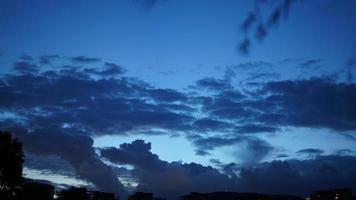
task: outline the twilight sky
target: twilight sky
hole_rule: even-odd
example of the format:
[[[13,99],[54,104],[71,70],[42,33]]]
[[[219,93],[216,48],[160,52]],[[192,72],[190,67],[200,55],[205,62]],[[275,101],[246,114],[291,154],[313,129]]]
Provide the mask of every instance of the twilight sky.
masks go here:
[[[83,185],[100,190],[114,192],[123,197],[136,190],[153,192],[159,196],[171,199],[191,191],[240,191],[304,195],[314,190],[341,187],[350,187],[356,190],[356,86],[355,82],[356,52],[356,2],[352,0],[277,0],[246,0],[104,0],[0,0],[0,128],[10,131],[24,143],[26,158],[24,174],[31,178],[48,180],[59,185]]]

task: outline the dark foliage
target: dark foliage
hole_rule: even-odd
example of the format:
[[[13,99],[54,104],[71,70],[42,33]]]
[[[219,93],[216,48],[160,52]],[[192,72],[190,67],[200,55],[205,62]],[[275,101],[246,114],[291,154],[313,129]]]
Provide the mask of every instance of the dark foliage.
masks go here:
[[[62,190],[59,194],[59,200],[86,200],[88,199],[87,190],[86,188],[78,188],[72,187],[66,190]]]
[[[31,180],[27,180],[27,181],[23,186],[20,192],[19,197],[18,199],[23,200],[52,200],[54,195],[54,186],[53,186],[49,184],[36,182]]]
[[[13,138],[9,132],[4,131],[0,131],[0,156],[1,160],[0,165],[0,199],[14,199],[16,196],[16,192],[20,189],[23,182],[22,174],[22,170],[24,159],[24,155],[22,149],[22,145],[17,139]]]

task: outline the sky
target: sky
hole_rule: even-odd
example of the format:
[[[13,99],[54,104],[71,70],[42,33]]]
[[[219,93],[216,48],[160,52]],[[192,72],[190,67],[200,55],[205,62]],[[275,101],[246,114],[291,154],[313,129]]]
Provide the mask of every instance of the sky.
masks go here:
[[[91,0],[0,0],[0,129],[10,131],[23,142],[26,158],[23,171],[26,177],[47,180],[59,186],[76,185],[115,193],[124,198],[134,191],[147,191],[170,200],[193,191],[201,192],[222,191],[276,193],[304,196],[313,190],[348,187],[355,191],[356,141],[356,85],[354,80],[356,63],[356,2],[351,0],[279,0],[275,1],[215,0],[109,0],[105,1]]]

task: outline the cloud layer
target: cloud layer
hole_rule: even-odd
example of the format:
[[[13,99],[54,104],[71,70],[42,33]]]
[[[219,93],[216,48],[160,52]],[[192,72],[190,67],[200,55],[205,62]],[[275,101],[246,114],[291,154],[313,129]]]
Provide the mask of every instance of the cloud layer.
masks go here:
[[[122,197],[126,195],[125,187],[118,178],[127,177],[138,184],[137,190],[152,191],[163,196],[172,198],[180,194],[196,191],[204,192],[220,190],[265,192],[270,193],[289,193],[301,195],[311,190],[332,187],[356,187],[346,178],[356,173],[348,166],[355,166],[355,158],[347,155],[352,153],[345,151],[326,156],[323,150],[314,148],[302,149],[296,154],[307,155],[307,160],[294,160],[263,162],[265,158],[279,150],[260,136],[279,134],[287,134],[283,130],[290,127],[299,128],[325,129],[334,133],[349,134],[356,130],[356,85],[325,77],[318,77],[288,80],[268,80],[279,75],[273,74],[252,74],[244,83],[236,84],[236,69],[251,68],[256,65],[274,67],[267,63],[249,63],[229,68],[224,78],[220,79],[209,77],[200,79],[185,91],[155,87],[140,79],[127,76],[122,66],[86,56],[68,57],[57,55],[45,55],[36,59],[24,54],[14,65],[12,71],[0,77],[0,128],[12,131],[24,144],[29,160],[27,165],[40,169],[46,168],[45,164],[36,166],[31,160],[40,157],[55,157],[66,170],[58,173],[71,174],[92,183],[101,190],[118,192]],[[231,163],[225,164],[218,160],[213,161],[213,167],[195,163],[169,162],[161,160],[157,155],[151,152],[151,144],[141,140],[102,149],[94,149],[92,137],[106,135],[134,135],[138,133],[157,134],[157,129],[160,134],[184,137],[194,145],[196,155],[209,156],[216,149],[229,146],[243,151],[239,156],[240,163]],[[320,63],[319,59],[301,62],[304,68]],[[58,165],[48,166],[49,170],[58,171]],[[133,169],[123,167],[120,165],[132,165]],[[280,159],[288,156],[280,154]]]

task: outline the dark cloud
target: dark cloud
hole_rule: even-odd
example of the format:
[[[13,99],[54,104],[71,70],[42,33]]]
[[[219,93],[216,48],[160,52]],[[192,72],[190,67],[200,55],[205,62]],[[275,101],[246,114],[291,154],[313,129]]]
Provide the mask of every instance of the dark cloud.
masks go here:
[[[137,140],[131,143],[123,143],[120,148],[102,149],[101,151],[103,156],[115,163],[133,165],[135,168],[132,173],[133,176],[138,178],[139,184],[138,189],[142,191],[150,191],[162,197],[167,197],[171,199],[180,195],[191,191],[204,192],[209,192],[223,190],[245,192],[256,192],[274,194],[290,194],[299,195],[303,197],[312,191],[328,188],[349,187],[356,189],[354,181],[355,171],[354,167],[356,158],[351,156],[339,156],[335,155],[325,156],[319,156],[305,160],[297,160],[275,161],[259,163],[245,167],[232,163],[225,164],[216,159],[210,161],[217,168],[207,167],[194,163],[187,164],[178,162],[168,162],[160,160],[157,155],[150,152],[151,145],[141,140]]]
[[[219,79],[213,78],[205,78],[198,80],[196,83],[196,87],[199,89],[204,89],[215,90],[219,91],[220,90],[224,90],[231,89],[232,87],[229,82],[228,80]]]
[[[221,121],[212,119],[210,118],[202,118],[195,121],[194,120],[193,127],[194,129],[202,131],[207,131],[212,130],[210,131],[219,130],[223,130],[229,128],[233,127],[232,126],[231,124]]]
[[[249,53],[251,47],[250,43],[252,43],[254,39],[260,42],[266,37],[273,27],[279,24],[282,20],[287,18],[289,14],[292,4],[298,1],[292,0],[287,0],[276,3],[273,8],[266,12],[262,12],[263,9],[261,9],[266,1],[264,0],[254,2],[253,9],[249,11],[244,19],[240,28],[244,36],[244,40],[239,43],[239,49],[241,53],[245,55]]]
[[[63,159],[56,155],[51,155],[45,156],[41,155],[33,154],[29,152],[25,152],[25,161],[24,166],[30,169],[42,170],[41,171],[41,173],[56,174],[64,175],[65,176],[74,177],[76,176],[74,168],[73,168],[69,162]]]
[[[99,62],[102,60],[99,58],[93,58],[85,56],[82,55],[82,56],[71,57],[70,60],[75,63],[83,64],[87,64]]]
[[[221,105],[226,103],[229,104],[228,100],[226,100],[228,101],[222,100],[226,102],[217,102],[222,104],[218,105],[214,105],[216,106],[220,106],[217,109],[212,111],[211,114],[214,116],[224,119],[241,119],[245,118],[246,120],[251,117],[255,117],[254,116],[256,113],[252,110],[246,109],[246,107],[242,104],[234,102],[229,102],[235,105]]]
[[[204,102],[202,102],[206,104],[203,104],[203,109],[207,112],[208,112],[213,116],[218,117],[224,119],[245,118],[247,118],[251,116],[255,113],[253,110],[249,110],[240,100],[236,101],[236,100],[229,97],[223,96],[227,93],[221,93],[221,95],[219,95],[212,99],[212,101]]]
[[[202,96],[186,93],[171,89],[163,89],[154,87],[138,79],[123,76],[124,70],[121,66],[111,63],[106,63],[102,68],[79,68],[71,65],[29,74],[9,74],[1,78],[0,89],[2,95],[0,107],[3,111],[10,112],[18,116],[18,120],[32,128],[42,128],[52,125],[59,125],[79,130],[84,130],[89,134],[126,134],[135,130],[140,132],[154,128],[162,128],[171,131],[199,132],[197,133],[225,131],[228,136],[210,143],[203,148],[199,148],[199,142],[193,142],[197,147],[197,152],[202,155],[217,147],[221,146],[220,142],[225,145],[233,145],[238,140],[246,140],[237,135],[248,133],[256,134],[277,132],[284,126],[319,128],[328,128],[339,131],[355,130],[356,112],[352,103],[356,100],[354,84],[339,83],[323,78],[318,78],[303,80],[266,82],[259,85],[259,89],[250,91],[243,88],[243,92],[231,86],[230,81],[209,78],[198,81],[197,85],[216,89],[214,95]],[[272,65],[268,63],[250,63],[241,68],[255,66]],[[43,58],[59,59],[59,55],[51,55]],[[201,112],[204,117],[196,117],[196,111]],[[78,56],[84,60],[88,57]],[[93,74],[101,76],[92,77]]]
[[[236,158],[245,163],[245,164],[249,164],[261,161],[265,157],[273,151],[273,147],[265,141],[255,137],[251,137],[241,136],[237,135],[238,136],[218,136],[208,137],[196,136],[190,138],[193,142],[196,147],[197,147],[197,151],[198,155],[209,155],[209,151],[213,150],[216,148],[226,146],[235,146],[237,150],[243,150],[241,155],[236,155]]]
[[[252,73],[248,73],[248,78],[245,80],[248,81],[260,80],[267,79],[271,79],[275,80],[280,78],[280,74],[276,73],[262,72],[254,72]]]
[[[19,57],[20,60],[29,62],[33,61],[33,59],[30,55],[24,54]]]
[[[356,152],[350,149],[339,149],[335,151],[334,154],[339,155],[343,155],[341,156],[347,155],[351,155],[356,153]]]
[[[300,190],[301,187],[297,185],[303,182],[297,170],[291,168],[288,162],[278,161],[274,161],[270,163],[265,163],[258,165],[254,167],[246,168],[242,168],[239,174],[238,183],[238,187],[243,191],[254,191],[260,193],[286,194],[297,194],[295,195],[305,194],[304,192],[296,191],[294,190]]]
[[[178,111],[187,112],[191,112],[195,110],[195,108],[194,108],[190,105],[183,104],[167,103],[163,103],[158,106],[161,106],[169,110]]]
[[[167,197],[171,199],[177,198],[178,196],[191,191],[214,191],[233,187],[233,181],[227,176],[221,173],[217,170],[211,167],[207,167],[194,163],[187,164],[178,162],[168,162],[160,160],[159,157],[151,152],[151,143],[146,143],[142,140],[137,140],[130,143],[125,143],[120,145],[120,148],[115,148],[101,149],[101,155],[114,163],[123,164],[129,164],[135,167],[133,175],[139,179],[139,184],[136,190],[143,191],[149,191],[163,197]]]
[[[42,64],[52,64],[52,62],[56,60],[62,58],[58,55],[54,54],[50,55],[44,55],[39,57],[39,62]]]
[[[96,68],[86,68],[82,71],[85,73],[97,75],[103,76],[104,77],[120,75],[124,74],[125,72],[124,68],[122,66],[112,63],[107,63],[106,61],[104,68],[105,69],[100,70]]]
[[[278,154],[274,157],[277,158],[287,158],[290,157],[286,154]]]
[[[313,148],[309,148],[307,149],[303,149],[296,152],[300,154],[315,155],[319,155],[324,153],[324,151],[320,149]]]
[[[353,180],[355,179],[355,171],[356,157],[348,156],[341,156],[331,155],[329,156],[319,156],[315,158],[306,160],[273,161],[266,163],[262,163],[249,168],[245,168],[240,171],[238,181],[238,187],[243,191],[251,191],[264,193],[285,194],[291,194],[305,196],[312,191],[335,188],[349,188],[356,189],[356,185]]]
[[[149,95],[149,96],[158,101],[163,102],[169,102],[182,101],[186,101],[187,99],[186,95],[172,89],[151,89],[149,88],[144,91]]]
[[[152,153],[151,152],[151,143],[146,143],[142,140],[136,140],[131,143],[125,143],[121,144],[119,148],[112,147],[101,150],[101,156],[109,160],[114,163],[125,164],[129,164],[134,166],[140,168],[151,170],[162,170],[167,163],[160,160],[158,156]]]
[[[271,81],[258,85],[260,89],[244,92],[241,98],[234,98],[222,92],[214,96],[204,97],[200,97],[196,99],[202,106],[203,111],[220,120],[232,120],[239,123],[236,127],[236,132],[247,133],[274,132],[285,126],[316,128],[327,128],[336,131],[346,131],[355,130],[356,126],[356,110],[352,103],[356,101],[356,85],[352,83],[347,83],[337,82],[328,78],[313,78],[306,79],[283,81]]]
[[[71,135],[72,129],[65,129],[57,127],[50,127],[42,129],[36,129],[30,132],[20,127],[10,127],[8,128],[24,145],[25,151],[38,156],[56,156],[68,162],[73,168],[75,172],[79,177],[92,183],[99,189],[103,191],[114,192],[124,196],[127,195],[122,185],[118,180],[111,167],[107,165],[98,158],[93,147],[93,140],[89,137],[77,134]],[[55,168],[51,169],[55,171]]]
[[[69,64],[48,68],[63,56],[52,55],[39,58],[39,63],[24,61],[16,71],[27,69],[27,73],[11,73],[0,77],[0,112],[5,113],[0,119],[0,128],[15,127],[11,131],[24,142],[24,147],[29,156],[28,167],[64,174],[71,174],[93,183],[99,188],[106,191],[117,191],[124,194],[123,186],[117,179],[117,173],[123,173],[127,179],[131,178],[139,183],[137,190],[151,191],[170,197],[192,191],[205,192],[218,190],[276,192],[292,192],[297,195],[320,186],[333,186],[326,177],[336,176],[336,180],[341,181],[339,186],[347,185],[346,174],[354,172],[345,166],[346,171],[339,171],[341,163],[353,164],[354,158],[340,155],[353,155],[348,150],[340,151],[336,157],[321,156],[322,153],[304,149],[299,152],[316,155],[302,161],[286,160],[287,155],[277,155],[278,158],[284,158],[285,162],[260,163],[273,152],[275,148],[258,136],[262,133],[277,133],[285,127],[327,128],[344,134],[356,129],[356,112],[354,104],[356,101],[355,84],[338,82],[325,78],[318,78],[283,81],[266,81],[262,83],[235,88],[228,77],[224,79],[202,79],[196,83],[196,87],[206,88],[211,91],[197,91],[189,93],[171,89],[157,88],[139,79],[126,76],[124,68],[116,64],[103,62],[103,67],[90,68],[83,66],[100,60],[79,56],[73,64],[73,59],[65,59]],[[151,152],[151,144],[140,140],[114,147],[100,149],[100,156],[95,153],[92,136],[115,134],[143,134],[149,135],[160,134],[178,134],[188,139],[195,146],[196,154],[204,156],[214,156],[214,150],[221,147],[229,146],[235,149],[234,155],[240,164],[215,162],[215,168],[203,166],[195,163],[166,162]],[[297,186],[320,176],[328,185],[316,181],[300,189],[286,188],[288,184]],[[267,65],[271,67],[270,63],[250,63],[240,67],[244,69]],[[39,70],[28,70],[30,65],[42,66],[40,64],[51,65]],[[133,170],[119,168],[111,164],[134,165]],[[37,157],[47,158],[57,164],[52,165]],[[322,173],[311,174],[313,170],[321,170]],[[266,184],[275,181],[276,185]],[[334,163],[332,157],[340,163]],[[241,166],[246,166],[240,173]],[[60,171],[61,166],[66,170]],[[203,94],[214,92],[210,95]],[[80,67],[74,64],[84,65]]]
[[[247,125],[239,126],[235,126],[234,129],[237,133],[245,134],[262,133],[270,132],[271,133],[278,131],[279,131],[279,128],[275,127],[262,125],[256,124],[245,124]]]
[[[196,149],[195,152],[196,155],[203,156],[207,156],[211,155],[208,151],[200,149]]]
[[[193,139],[193,141],[194,143],[197,148],[203,150],[207,151],[208,150],[212,150],[218,147],[232,145],[237,143],[243,141],[243,138],[241,137],[228,138],[224,137],[204,137],[198,136]]]
[[[32,63],[28,61],[18,61],[20,62],[15,62],[13,66],[14,69],[19,72],[26,73],[35,73],[39,71],[39,69],[37,65]]]
[[[245,55],[249,53],[249,51],[251,44],[250,40],[247,38],[245,38],[245,39],[241,41],[237,48],[238,49],[240,53],[245,54]]]
[[[269,101],[271,109],[275,110],[274,114],[281,115],[281,121],[274,121],[277,123],[283,123],[294,126],[299,126],[315,128],[330,128],[338,131],[353,130],[356,128],[356,108],[352,105],[356,100],[356,85],[354,84],[337,83],[327,79],[317,78],[316,79],[289,81],[269,82],[263,88],[263,93],[267,94],[267,93],[271,94],[262,101]]]
[[[3,95],[0,100],[2,109],[16,113],[20,115],[28,125],[36,127],[43,127],[52,124],[67,124],[74,128],[84,129],[91,133],[103,133],[108,134],[131,130],[142,127],[158,127],[177,130],[183,130],[188,128],[189,124],[194,118],[186,114],[177,112],[183,110],[187,111],[191,108],[183,103],[187,100],[186,95],[177,91],[170,89],[158,89],[136,79],[124,77],[111,77],[112,73],[108,73],[108,70],[119,67],[111,63],[101,71],[95,71],[101,73],[102,77],[94,79],[90,75],[86,67],[82,70],[73,67],[61,68],[57,70],[48,70],[41,73],[16,75],[12,74],[2,78],[0,90]],[[111,75],[103,75],[107,73]]]
[[[240,160],[242,157],[242,161],[249,165],[250,164],[256,163],[259,162],[272,152],[272,150],[275,148],[270,145],[270,144],[263,140],[256,138],[250,138],[244,143],[246,143],[246,147],[247,151],[243,151],[242,155],[240,155]]]
[[[240,100],[246,97],[246,96],[239,91],[237,90],[224,90],[226,91],[222,91],[217,95],[215,96],[217,97],[226,98],[234,100]]]
[[[213,164],[215,168],[216,168],[223,173],[229,176],[230,177],[236,177],[236,172],[237,172],[241,169],[241,165],[239,165],[233,162],[227,164],[222,162],[218,159],[210,159],[209,162]]]
[[[195,99],[203,106],[202,110],[219,119],[228,120],[239,122],[238,128],[246,127],[246,131],[251,124],[260,124],[262,132],[267,130],[262,127],[270,128],[268,132],[272,132],[283,126],[305,127],[312,128],[328,128],[335,131],[346,131],[355,130],[356,126],[356,110],[352,103],[356,100],[356,88],[355,84],[338,82],[328,78],[312,78],[308,79],[277,81],[271,81],[257,85],[258,90],[244,91],[244,98],[233,98],[223,93],[213,96]],[[255,128],[256,132],[258,127],[249,127]]]
[[[304,68],[308,68],[317,69],[321,66],[319,64],[323,61],[320,59],[310,59],[308,60],[307,60],[301,63],[300,66]]]
[[[117,74],[123,74],[125,71],[123,67],[114,63],[105,62],[105,64],[106,70],[104,71],[106,75],[107,74],[109,75],[112,74],[110,75]]]

